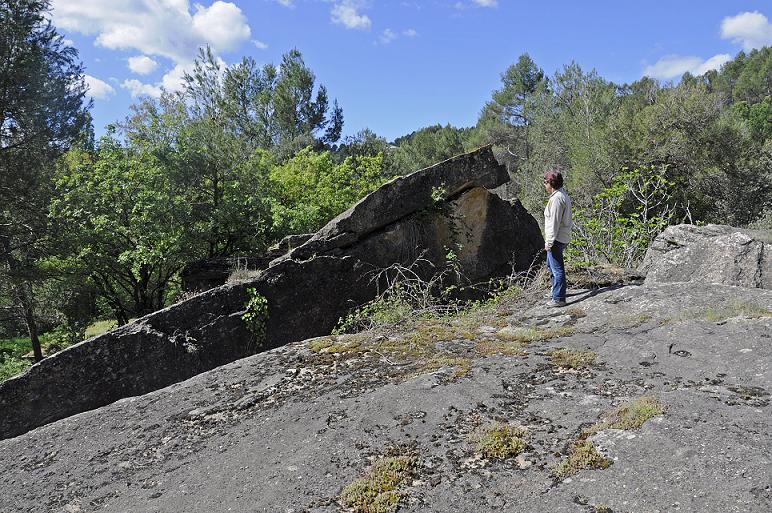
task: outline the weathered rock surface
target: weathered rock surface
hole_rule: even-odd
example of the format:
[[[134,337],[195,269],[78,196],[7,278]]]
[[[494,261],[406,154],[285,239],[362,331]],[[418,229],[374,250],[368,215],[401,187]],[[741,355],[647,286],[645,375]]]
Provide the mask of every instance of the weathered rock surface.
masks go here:
[[[772,457],[772,372],[772,290],[696,284],[657,284],[571,292],[567,309],[548,310],[523,298],[506,299],[493,308],[475,311],[452,322],[420,325],[414,333],[371,334],[293,343],[223,366],[167,388],[74,416],[0,443],[2,511],[208,512],[213,511],[319,512],[343,511],[339,498],[342,488],[364,474],[373,457],[387,452],[414,454],[420,462],[416,477],[402,489],[401,511],[515,511],[594,512],[601,504],[616,512],[694,511],[767,513],[772,507],[770,472]],[[590,438],[614,464],[604,470],[584,470],[563,481],[552,478],[551,468],[566,456],[570,443],[606,412],[633,398],[654,395],[666,409],[637,430],[605,429]],[[518,457],[501,461],[480,457],[472,440],[476,430],[494,420],[527,427],[527,451]],[[596,351],[599,361],[587,368],[571,371],[552,366],[549,351],[563,346]],[[510,356],[490,349],[509,342],[520,327],[545,334]],[[450,356],[448,366],[427,366],[423,358],[434,354]],[[429,354],[415,357],[411,351],[428,340]],[[466,374],[451,366],[464,359],[471,366]]]
[[[252,281],[220,287],[138,320],[131,325],[74,346],[33,366],[28,372],[0,384],[0,438],[15,436],[39,425],[95,408],[124,397],[143,394],[255,352],[315,336],[329,334],[342,315],[373,298],[379,290],[372,278],[374,271],[395,264],[410,265],[419,255],[428,263],[417,270],[425,278],[443,267],[449,249],[456,250],[461,273],[469,284],[527,269],[544,245],[537,223],[519,203],[507,203],[484,189],[508,178],[504,169],[495,162],[488,147],[390,182],[358,203],[285,258],[279,259]],[[268,300],[268,318],[265,338],[258,348],[242,320],[249,289],[254,289]],[[447,199],[437,198],[438,187],[447,192]]]
[[[747,287],[772,289],[772,248],[769,240],[765,241],[762,234],[723,225],[709,225],[700,227],[686,224],[669,227],[658,236],[648,250],[640,270],[647,273],[647,283],[695,282],[716,283]]]

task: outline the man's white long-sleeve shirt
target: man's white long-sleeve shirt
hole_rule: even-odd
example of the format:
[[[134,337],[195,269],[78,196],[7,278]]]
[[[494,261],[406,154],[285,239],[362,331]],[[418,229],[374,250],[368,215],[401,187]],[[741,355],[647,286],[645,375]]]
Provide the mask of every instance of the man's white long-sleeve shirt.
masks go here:
[[[569,243],[571,239],[572,216],[571,209],[571,200],[567,193],[561,188],[552,193],[546,206],[544,211],[545,223],[545,243],[550,245],[557,241],[563,243]]]

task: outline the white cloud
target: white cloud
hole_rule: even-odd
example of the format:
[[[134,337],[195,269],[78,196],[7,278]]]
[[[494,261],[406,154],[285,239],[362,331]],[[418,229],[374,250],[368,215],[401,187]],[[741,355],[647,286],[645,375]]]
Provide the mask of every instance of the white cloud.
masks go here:
[[[289,8],[293,8],[294,6],[294,4],[292,0],[276,0],[277,2],[278,3],[283,6]]]
[[[199,4],[195,4],[196,12],[192,20],[192,26],[199,36],[217,50],[222,51],[228,51],[236,49],[240,43],[250,39],[251,31],[246,18],[235,4],[218,0],[207,9]]]
[[[72,47],[76,45],[72,39],[63,38],[65,39],[62,39],[62,43],[67,46],[68,46]]]
[[[497,7],[498,5],[498,1],[496,0],[473,0],[473,2],[477,5],[481,7]]]
[[[131,71],[138,74],[145,75],[150,73],[154,71],[158,66],[158,62],[149,57],[143,55],[128,58],[128,66]]]
[[[252,42],[257,49],[267,49],[268,47],[269,46],[265,43],[261,41],[257,40],[252,40]]]
[[[390,43],[397,38],[397,34],[393,31],[388,28],[383,31],[379,37],[378,42],[385,45]]]
[[[95,99],[104,100],[115,94],[115,89],[107,83],[93,76],[86,74],[84,76],[85,82],[88,88],[88,94]]]
[[[721,68],[724,64],[732,60],[732,56],[728,54],[717,54],[701,64],[692,74],[701,75],[709,71],[713,70],[717,70]]]
[[[701,75],[711,70],[718,69],[732,58],[729,54],[718,54],[706,60],[693,56],[686,56],[670,55],[662,58],[654,64],[646,67],[643,72],[643,75],[658,79],[667,80],[678,77],[688,72],[694,75]]]
[[[217,0],[208,7],[196,4],[192,13],[189,0],[112,0],[108,2],[101,0],[52,0],[54,23],[60,28],[84,34],[96,36],[96,44],[109,49],[136,50],[146,55],[165,57],[177,62],[192,58],[198,47],[209,44],[217,51],[229,51],[234,49],[242,42],[249,40],[251,32],[244,15],[234,3]]]
[[[406,37],[416,37],[418,34],[419,33],[415,30],[411,28],[403,31],[402,34],[403,35]]]
[[[361,29],[365,30],[370,28],[372,23],[369,17],[359,13],[360,3],[353,0],[344,0],[344,1],[334,4],[331,11],[331,18],[334,23],[343,25],[347,28],[352,29]]]
[[[756,11],[752,12],[744,12],[734,16],[724,18],[721,24],[721,37],[725,39],[730,39],[734,42],[742,45],[744,50],[748,51],[755,48],[760,48],[767,45],[772,45],[772,25],[766,16]]]
[[[122,87],[128,90],[132,97],[136,98],[137,97],[147,95],[156,98],[160,97],[162,92],[161,88],[159,86],[143,83],[135,79],[129,79],[131,80],[126,80],[122,83]]]

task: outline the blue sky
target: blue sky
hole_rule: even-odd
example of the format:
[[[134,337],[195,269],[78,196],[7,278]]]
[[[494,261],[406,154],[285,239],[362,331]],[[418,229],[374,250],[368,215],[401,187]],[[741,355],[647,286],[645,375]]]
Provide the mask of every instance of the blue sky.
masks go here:
[[[189,68],[199,45],[210,44],[225,64],[233,64],[248,54],[259,63],[279,63],[283,53],[294,47],[301,51],[308,65],[344,110],[346,136],[367,127],[390,140],[432,123],[472,126],[492,91],[500,86],[500,74],[526,52],[550,75],[573,60],[587,70],[595,68],[603,77],[619,83],[635,81],[645,74],[664,80],[676,80],[686,70],[698,73],[719,66],[740,51],[772,44],[772,2],[755,0],[711,1],[650,0],[646,2],[595,1],[433,0],[426,1],[330,0],[202,0],[198,3],[185,0],[52,0],[54,23],[81,53],[94,102],[93,116],[98,135],[108,123],[125,118],[131,105],[141,94],[159,95],[161,88],[177,89],[182,72]]]

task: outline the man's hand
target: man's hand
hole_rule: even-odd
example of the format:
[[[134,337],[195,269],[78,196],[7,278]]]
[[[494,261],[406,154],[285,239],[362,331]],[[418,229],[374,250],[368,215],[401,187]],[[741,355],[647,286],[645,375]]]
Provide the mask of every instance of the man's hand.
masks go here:
[[[550,251],[552,246],[553,245],[549,243],[545,243],[544,247],[545,251]]]

